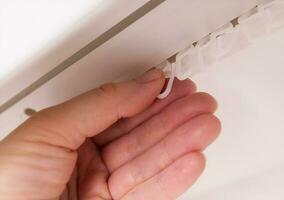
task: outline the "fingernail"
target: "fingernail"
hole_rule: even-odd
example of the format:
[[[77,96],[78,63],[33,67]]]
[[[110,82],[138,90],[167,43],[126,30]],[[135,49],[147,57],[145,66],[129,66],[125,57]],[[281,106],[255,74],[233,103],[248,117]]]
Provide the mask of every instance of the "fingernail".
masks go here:
[[[138,81],[136,82],[143,83],[148,83],[156,80],[161,78],[163,75],[163,74],[162,70],[156,68],[152,68],[136,79]]]

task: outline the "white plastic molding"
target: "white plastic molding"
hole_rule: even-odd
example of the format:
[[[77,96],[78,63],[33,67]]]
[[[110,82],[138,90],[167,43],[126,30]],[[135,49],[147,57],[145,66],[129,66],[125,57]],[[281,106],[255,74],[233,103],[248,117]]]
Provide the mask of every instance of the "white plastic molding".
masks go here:
[[[269,0],[260,4],[256,7],[239,17],[235,26],[230,22],[225,25],[214,32],[193,44],[176,55],[176,60],[174,63],[164,62],[158,67],[163,69],[166,74],[166,77],[171,77],[164,92],[158,96],[159,100],[165,98],[170,93],[175,76],[180,80],[184,80],[191,77],[197,73],[200,72],[213,64],[218,60],[222,58],[230,55],[240,49],[239,43],[247,45],[253,44],[263,39],[267,36],[283,27],[284,25],[284,0]]]

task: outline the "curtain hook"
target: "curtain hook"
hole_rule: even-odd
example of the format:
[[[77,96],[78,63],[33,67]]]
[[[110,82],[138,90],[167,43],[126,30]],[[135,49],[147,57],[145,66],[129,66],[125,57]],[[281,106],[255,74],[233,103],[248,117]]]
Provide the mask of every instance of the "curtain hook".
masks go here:
[[[176,74],[176,67],[175,63],[173,63],[167,62],[166,70],[170,70],[169,79],[169,80],[166,87],[165,91],[159,95],[158,94],[158,99],[163,99],[167,97],[170,93],[172,89],[174,81]]]

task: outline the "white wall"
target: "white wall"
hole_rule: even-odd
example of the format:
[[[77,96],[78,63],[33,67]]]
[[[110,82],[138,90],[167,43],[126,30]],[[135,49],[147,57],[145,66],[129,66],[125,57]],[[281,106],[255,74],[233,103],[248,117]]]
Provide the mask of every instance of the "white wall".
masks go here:
[[[223,123],[223,130],[221,136],[217,142],[207,150],[207,169],[201,179],[186,196],[184,200],[189,198],[193,200],[252,200],[284,199],[283,185],[284,175],[284,105],[284,29],[259,43],[251,46],[232,56],[223,60],[195,77],[194,78],[200,90],[208,92],[214,95],[217,99],[219,103],[218,115]]]

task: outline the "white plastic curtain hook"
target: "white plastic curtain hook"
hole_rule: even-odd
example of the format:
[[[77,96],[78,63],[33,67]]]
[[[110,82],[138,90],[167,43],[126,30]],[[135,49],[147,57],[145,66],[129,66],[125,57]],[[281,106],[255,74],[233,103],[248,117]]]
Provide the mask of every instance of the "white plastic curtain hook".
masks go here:
[[[208,67],[215,63],[217,57],[216,56],[216,44],[214,40],[212,40],[210,35],[209,35],[198,41],[195,47],[199,51],[198,56],[199,56],[200,68],[203,70]]]
[[[274,31],[284,26],[284,0],[273,0],[275,1],[270,1],[266,3],[259,5],[259,10],[263,10],[267,15],[269,25],[270,25],[272,30]]]
[[[238,40],[238,35],[232,23],[228,23],[210,35],[212,40],[216,46],[216,54],[218,58],[223,57],[227,55],[232,51],[236,44]]]
[[[271,27],[269,23],[269,17],[267,13],[260,4],[259,6],[258,6],[254,9],[246,13],[238,18],[238,22],[243,33],[246,37],[249,42],[252,43],[256,43],[263,38],[271,33]]]
[[[159,95],[158,94],[158,99],[163,99],[167,97],[170,93],[172,89],[174,80],[176,75],[176,67],[175,63],[172,63],[172,64],[167,61],[167,65],[165,70],[169,70],[170,69],[169,81],[168,81],[165,91]]]
[[[183,80],[188,79],[188,78],[202,70],[203,66],[203,61],[201,60],[202,58],[200,54],[200,49],[191,45],[190,47],[181,52],[177,54],[176,59],[176,76],[179,80]]]
[[[231,53],[259,40],[264,38],[275,30],[276,30],[284,26],[284,0],[266,0],[255,8],[242,15],[237,19],[238,23],[235,27],[231,22],[226,24],[209,35],[196,42],[196,45],[192,45],[177,54],[175,63],[171,63],[167,61],[161,64],[158,68],[162,68],[165,73],[166,78],[169,78],[165,91],[157,97],[160,99],[164,99],[169,95],[172,89],[175,77],[180,80],[184,80],[210,66],[220,59],[231,54]]]

